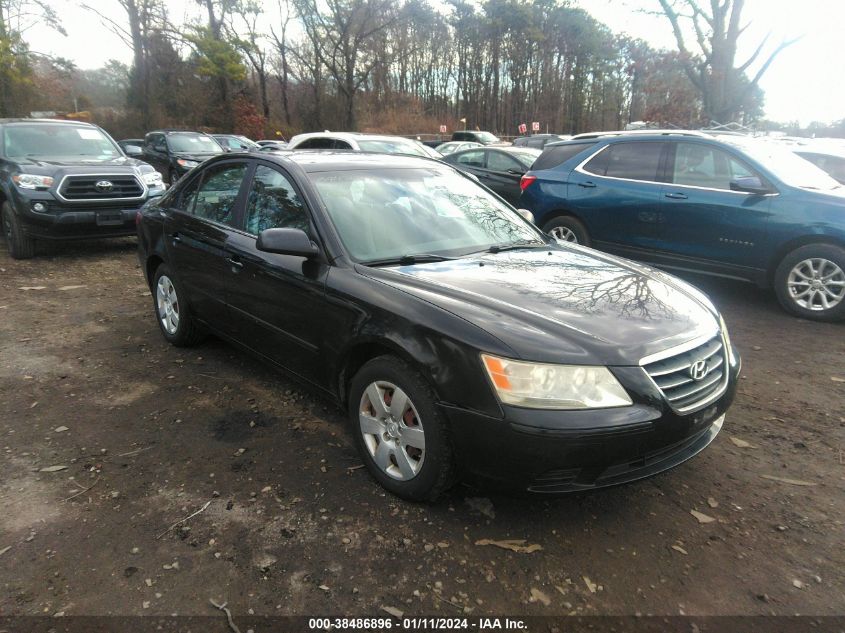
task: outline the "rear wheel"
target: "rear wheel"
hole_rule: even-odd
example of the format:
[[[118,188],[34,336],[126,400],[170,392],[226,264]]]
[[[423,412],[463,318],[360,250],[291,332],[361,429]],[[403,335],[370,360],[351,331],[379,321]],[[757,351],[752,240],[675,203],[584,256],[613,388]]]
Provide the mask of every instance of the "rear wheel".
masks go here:
[[[810,244],[794,250],[784,258],[776,270],[774,284],[779,301],[786,310],[800,317],[821,321],[834,321],[845,320],[845,249],[829,244]]]
[[[585,227],[578,219],[570,216],[560,216],[552,219],[544,225],[543,230],[558,241],[563,242],[578,243],[589,247],[590,241],[589,236]]]
[[[180,284],[176,281],[167,265],[162,264],[157,269],[153,279],[152,291],[156,318],[163,336],[172,344],[179,347],[187,347],[192,346],[200,342],[205,335],[193,317],[189,306],[186,300]]]
[[[432,389],[420,375],[405,363],[393,356],[382,356],[367,362],[352,379],[349,400],[349,417],[354,440],[360,455],[372,476],[387,490],[406,499],[418,501],[433,501],[454,481],[455,470],[447,420],[436,406],[436,400]]]
[[[11,207],[8,202],[4,202],[0,210],[0,223],[2,223],[3,233],[7,243],[11,257],[15,259],[28,259],[34,257],[35,253],[35,240],[23,232],[22,228]]]

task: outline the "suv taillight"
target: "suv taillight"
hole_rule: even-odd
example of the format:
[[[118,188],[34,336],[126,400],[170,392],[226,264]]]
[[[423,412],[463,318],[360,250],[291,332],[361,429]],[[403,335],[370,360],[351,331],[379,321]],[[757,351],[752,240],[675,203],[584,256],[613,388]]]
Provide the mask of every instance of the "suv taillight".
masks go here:
[[[536,176],[523,175],[520,180],[520,187],[521,191],[526,190],[531,184],[537,180]]]

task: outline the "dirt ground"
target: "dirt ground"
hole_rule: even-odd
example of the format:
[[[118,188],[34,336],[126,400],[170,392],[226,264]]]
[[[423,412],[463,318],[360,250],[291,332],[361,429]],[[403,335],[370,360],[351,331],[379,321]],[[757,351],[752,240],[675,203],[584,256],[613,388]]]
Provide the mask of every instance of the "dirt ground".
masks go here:
[[[359,466],[340,412],[216,339],[190,350],[174,349],[160,337],[131,239],[51,247],[36,259],[18,263],[0,246],[0,615],[217,615],[208,600],[227,601],[234,615],[383,615],[382,607],[398,608],[407,615],[514,614],[845,614],[845,324],[816,324],[786,316],[769,293],[744,284],[691,277],[722,309],[744,361],[739,393],[721,434],[710,448],[677,469],[645,481],[595,493],[549,498],[516,498],[459,485],[438,505],[414,505],[386,495]],[[476,542],[483,539],[520,539],[543,549],[523,554]],[[180,527],[167,528],[196,511],[203,510]]]

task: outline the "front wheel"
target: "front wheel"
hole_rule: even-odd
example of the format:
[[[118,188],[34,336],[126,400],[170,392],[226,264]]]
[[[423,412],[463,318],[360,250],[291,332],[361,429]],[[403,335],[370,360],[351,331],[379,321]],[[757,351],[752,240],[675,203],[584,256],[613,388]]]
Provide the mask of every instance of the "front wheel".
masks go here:
[[[417,501],[434,501],[454,480],[455,470],[447,420],[437,408],[434,393],[422,376],[402,361],[392,356],[381,356],[366,363],[353,378],[349,396],[349,413],[354,442],[369,472],[384,488],[402,498]]]
[[[24,232],[9,203],[5,201],[0,208],[0,221],[10,254],[13,259],[29,259],[35,256],[35,240],[29,236]]]
[[[836,321],[845,320],[845,249],[831,244],[811,244],[798,248],[790,253],[782,260],[775,273],[775,291],[780,302],[786,310],[797,316],[818,321]]]
[[[569,216],[560,216],[552,219],[544,225],[543,230],[552,237],[561,242],[577,243],[582,245],[589,246],[590,242],[589,236],[585,226],[576,218]]]

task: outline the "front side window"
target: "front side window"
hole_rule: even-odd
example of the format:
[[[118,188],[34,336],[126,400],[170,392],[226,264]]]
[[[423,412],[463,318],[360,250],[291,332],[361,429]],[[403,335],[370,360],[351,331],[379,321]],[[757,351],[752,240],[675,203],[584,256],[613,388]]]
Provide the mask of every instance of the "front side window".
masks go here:
[[[677,144],[672,174],[672,180],[675,184],[731,191],[730,182],[738,178],[757,176],[752,170],[726,152],[714,147],[702,144],[681,142]]]
[[[240,189],[246,173],[246,163],[228,163],[214,166],[204,172],[202,182],[197,193],[193,214],[199,217],[230,226],[234,226],[235,216],[235,206]]]
[[[36,124],[18,124],[6,126],[3,130],[5,154],[8,158],[61,158],[84,157],[95,159],[112,158],[122,156],[121,150],[110,138],[97,128],[92,127],[44,123]]]
[[[658,170],[661,154],[665,144],[661,142],[624,142],[610,145],[600,152],[583,167],[585,171],[598,175],[624,179],[646,181],[658,181]]]
[[[260,164],[256,170],[247,200],[246,221],[246,231],[256,236],[262,231],[269,228],[294,228],[306,231],[309,229],[309,220],[305,206],[287,178],[276,170]]]
[[[410,255],[460,256],[487,249],[493,245],[527,244],[546,245],[541,234],[514,211],[480,186],[450,169],[434,168],[359,170],[314,173],[310,176],[344,245],[354,258],[365,263]]]

